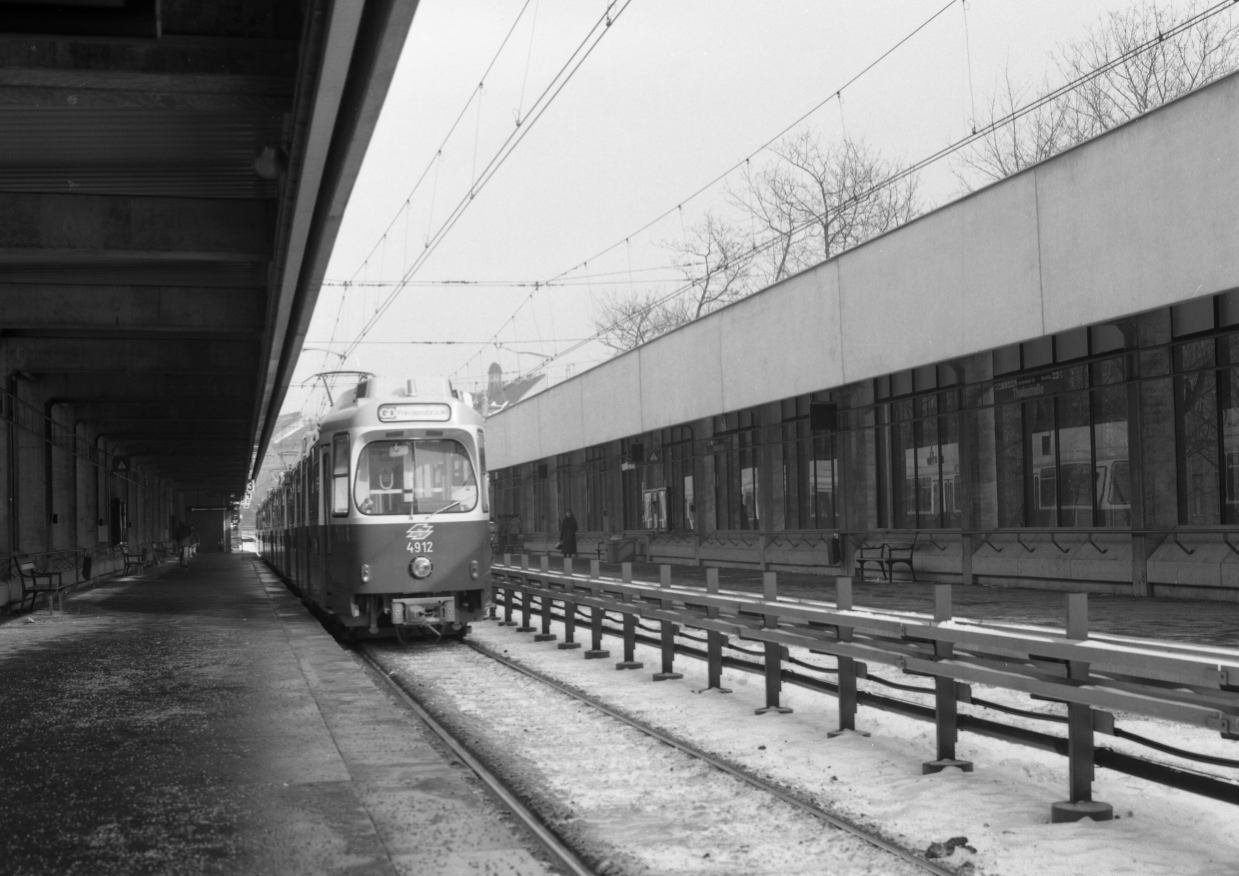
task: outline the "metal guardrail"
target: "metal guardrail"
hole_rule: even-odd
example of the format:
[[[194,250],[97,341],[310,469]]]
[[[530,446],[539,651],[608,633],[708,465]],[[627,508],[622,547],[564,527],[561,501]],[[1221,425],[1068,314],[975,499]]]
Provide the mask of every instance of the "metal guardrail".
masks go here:
[[[532,631],[533,600],[539,601],[543,640],[554,639],[549,626],[556,602],[562,606],[566,641],[559,647],[574,647],[577,607],[589,608],[592,645],[585,657],[608,657],[601,641],[604,631],[624,637],[624,659],[616,668],[640,668],[632,653],[637,640],[660,646],[662,667],[655,680],[680,677],[673,667],[675,653],[706,659],[710,687],[720,688],[723,666],[764,674],[767,704],[758,713],[791,711],[780,706],[779,693],[785,681],[838,696],[840,727],[831,734],[856,731],[855,716],[860,703],[936,722],[937,758],[924,764],[926,773],[955,765],[969,772],[973,765],[955,758],[956,734],[963,729],[1066,753],[1069,763],[1069,799],[1051,807],[1052,821],[1110,817],[1110,807],[1092,800],[1093,766],[1097,764],[1239,804],[1239,785],[1094,746],[1094,732],[1134,738],[1114,727],[1114,712],[1131,713],[1209,729],[1239,740],[1239,650],[1088,633],[1087,594],[1068,594],[1066,629],[953,618],[950,585],[936,585],[934,614],[869,610],[851,605],[851,578],[837,578],[836,605],[778,596],[777,574],[765,572],[762,596],[718,589],[717,570],[708,569],[706,589],[673,585],[670,566],[662,566],[659,583],[631,581],[631,564],[624,564],[621,579],[600,577],[598,561],[590,561],[590,574],[574,573],[571,559],[564,560],[563,571],[552,571],[545,555],[537,568],[507,556],[492,568],[494,589],[502,592],[506,623],[510,623],[519,598],[523,631]],[[1066,704],[1067,740],[958,712],[957,702],[998,705],[972,699],[971,684],[982,684]],[[836,669],[811,667],[838,675],[835,684],[784,668],[790,646],[836,657]],[[857,690],[857,679],[869,678],[892,687],[934,695],[933,709]],[[932,679],[933,688],[915,688],[869,675],[871,663]],[[761,645],[762,663],[723,655],[724,648],[755,652],[732,645],[732,638]],[[683,627],[706,632],[704,650],[675,642]],[[658,640],[637,634],[640,619],[659,621]],[[622,632],[604,627],[608,613],[622,615]],[[1196,759],[1231,766],[1238,762],[1205,756]],[[1007,706],[997,711],[1033,716]]]

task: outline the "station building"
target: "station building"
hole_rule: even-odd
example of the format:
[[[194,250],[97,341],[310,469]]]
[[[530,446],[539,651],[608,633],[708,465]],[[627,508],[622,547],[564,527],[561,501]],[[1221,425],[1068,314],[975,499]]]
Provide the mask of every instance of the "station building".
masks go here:
[[[1239,75],[1231,75],[521,402],[487,420],[495,513],[519,516],[527,548],[550,549],[562,514],[571,508],[582,531],[581,555],[631,544],[652,561],[855,574],[860,555],[909,548],[916,579],[1154,596],[1239,600],[1239,161]]]

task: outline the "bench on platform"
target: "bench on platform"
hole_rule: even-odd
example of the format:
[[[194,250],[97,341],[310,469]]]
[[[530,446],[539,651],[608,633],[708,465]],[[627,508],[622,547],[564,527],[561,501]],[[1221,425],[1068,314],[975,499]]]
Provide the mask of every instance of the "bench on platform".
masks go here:
[[[856,576],[862,580],[865,580],[865,567],[867,563],[877,565],[883,581],[887,580],[886,553],[887,545],[865,543],[858,548],[855,555],[856,571]]]
[[[856,573],[859,578],[864,579],[865,564],[877,564],[884,582],[894,582],[893,573],[897,564],[906,566],[911,576],[911,580],[915,582],[914,555],[916,536],[909,541],[885,541],[878,543],[865,542],[856,551]]]
[[[72,582],[66,584],[63,580],[63,571],[40,571],[36,569],[33,559],[27,556],[17,555],[14,558],[22,583],[22,595],[19,608],[29,594],[31,600],[30,609],[33,613],[38,594],[46,594],[48,602],[48,610],[54,612],[56,599],[59,598],[60,610],[64,611],[63,592],[73,586]]]
[[[129,575],[131,569],[136,570],[136,574],[141,575],[147,563],[144,551],[140,548],[135,551],[131,550],[126,546],[122,545],[121,549],[124,565],[121,575]]]

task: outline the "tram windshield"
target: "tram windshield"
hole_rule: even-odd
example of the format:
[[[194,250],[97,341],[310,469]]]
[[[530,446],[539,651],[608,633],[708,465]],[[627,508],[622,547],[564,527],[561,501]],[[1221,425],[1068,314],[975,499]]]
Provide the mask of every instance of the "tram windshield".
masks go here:
[[[384,515],[438,513],[463,513],[475,509],[478,499],[477,481],[466,447],[453,439],[374,440],[363,447],[357,468],[354,495],[358,509],[366,515]]]

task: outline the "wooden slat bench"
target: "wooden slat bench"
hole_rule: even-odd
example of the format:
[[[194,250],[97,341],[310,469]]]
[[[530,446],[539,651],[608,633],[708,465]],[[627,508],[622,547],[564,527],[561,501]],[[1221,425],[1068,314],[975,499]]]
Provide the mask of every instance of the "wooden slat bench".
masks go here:
[[[864,580],[865,564],[876,564],[881,572],[882,580],[886,582],[894,582],[893,573],[897,565],[906,566],[911,576],[911,580],[915,582],[914,555],[916,537],[909,541],[885,541],[878,543],[865,543],[858,548],[856,554],[856,576]]]
[[[64,611],[64,601],[63,592],[73,586],[71,581],[66,584],[63,580],[63,572],[55,571],[40,571],[36,569],[33,559],[27,556],[17,555],[13,558],[17,566],[22,583],[22,596],[19,608],[29,594],[31,602],[30,609],[33,613],[38,594],[46,594],[49,611],[54,612],[57,598],[59,598],[60,610]]]
[[[877,565],[883,581],[888,579],[886,563],[887,555],[886,551],[887,545],[864,543],[857,549],[855,558],[856,566],[856,574],[861,580],[865,580],[865,567],[867,563]]]
[[[127,547],[122,544],[121,549],[124,564],[122,575],[128,575],[131,569],[135,569],[137,574],[142,574],[146,564],[144,554],[142,550],[132,551]]]

